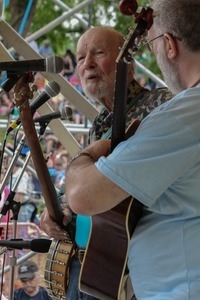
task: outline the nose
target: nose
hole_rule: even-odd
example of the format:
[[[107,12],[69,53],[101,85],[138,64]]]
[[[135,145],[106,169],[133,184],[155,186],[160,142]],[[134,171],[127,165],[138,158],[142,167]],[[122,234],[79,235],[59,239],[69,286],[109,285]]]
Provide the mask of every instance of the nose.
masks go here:
[[[88,53],[85,58],[84,61],[84,63],[83,64],[85,69],[90,69],[96,67],[96,65],[97,65],[93,55],[89,53]]]

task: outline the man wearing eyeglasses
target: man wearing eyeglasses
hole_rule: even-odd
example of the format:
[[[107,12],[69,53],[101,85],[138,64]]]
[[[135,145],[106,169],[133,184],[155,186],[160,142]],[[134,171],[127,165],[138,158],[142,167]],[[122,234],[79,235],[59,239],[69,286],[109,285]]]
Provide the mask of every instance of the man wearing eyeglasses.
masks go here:
[[[18,279],[20,279],[22,287],[14,291],[14,300],[43,300],[52,300],[52,299],[48,294],[44,287],[41,287],[39,284],[40,280],[40,276],[39,272],[38,267],[33,261],[26,261],[19,265],[18,270]]]

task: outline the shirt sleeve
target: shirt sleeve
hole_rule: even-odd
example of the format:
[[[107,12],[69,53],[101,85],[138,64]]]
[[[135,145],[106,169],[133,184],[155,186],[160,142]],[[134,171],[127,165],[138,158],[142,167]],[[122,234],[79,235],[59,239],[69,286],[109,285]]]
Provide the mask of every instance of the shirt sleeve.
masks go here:
[[[145,205],[150,206],[175,182],[195,163],[198,156],[199,150],[196,138],[193,132],[189,125],[188,115],[185,122],[183,123],[184,118],[180,121],[179,114],[174,109],[174,105],[166,109],[160,107],[146,118],[140,125],[135,135],[131,137],[126,141],[119,144],[107,158],[101,157],[96,165],[100,172],[140,201]],[[186,110],[185,114],[189,115]]]

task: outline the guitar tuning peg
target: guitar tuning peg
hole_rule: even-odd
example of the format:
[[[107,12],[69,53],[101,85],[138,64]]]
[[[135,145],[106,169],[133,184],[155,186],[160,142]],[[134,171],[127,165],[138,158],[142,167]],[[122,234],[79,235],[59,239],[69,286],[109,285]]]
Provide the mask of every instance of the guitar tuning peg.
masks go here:
[[[38,89],[37,85],[33,84],[31,87],[31,89],[33,93],[37,91]]]

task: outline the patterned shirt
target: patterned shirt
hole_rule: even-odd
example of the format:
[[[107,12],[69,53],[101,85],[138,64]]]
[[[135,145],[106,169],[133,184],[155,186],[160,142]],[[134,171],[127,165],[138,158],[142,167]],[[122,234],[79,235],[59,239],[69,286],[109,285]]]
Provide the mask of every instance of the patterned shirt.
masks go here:
[[[142,120],[144,118],[152,111],[157,107],[172,98],[172,95],[167,88],[158,88],[154,90],[150,91],[147,89],[140,86],[134,78],[130,84],[128,90],[127,104],[126,123],[126,129],[134,119],[138,119]],[[110,114],[104,107],[99,114],[98,114],[94,120],[91,128],[89,134],[89,138],[88,142],[89,144],[97,140],[101,139],[103,134],[108,133],[108,137],[112,136],[111,135],[112,118],[113,114],[112,111]]]

